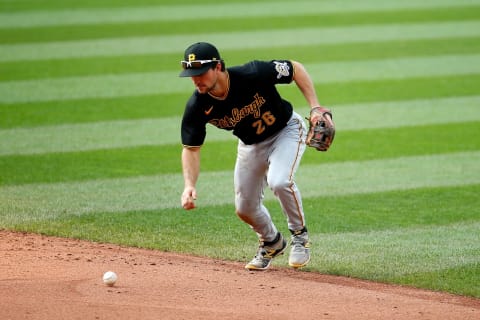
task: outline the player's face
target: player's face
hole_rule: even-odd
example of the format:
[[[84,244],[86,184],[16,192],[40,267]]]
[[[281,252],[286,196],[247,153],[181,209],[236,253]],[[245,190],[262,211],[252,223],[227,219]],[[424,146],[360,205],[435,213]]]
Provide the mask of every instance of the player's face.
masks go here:
[[[198,76],[195,76],[191,77],[192,81],[194,84],[198,92],[202,94],[208,93],[214,89],[217,83],[218,76],[217,72],[217,68],[213,69],[208,69],[208,71]]]

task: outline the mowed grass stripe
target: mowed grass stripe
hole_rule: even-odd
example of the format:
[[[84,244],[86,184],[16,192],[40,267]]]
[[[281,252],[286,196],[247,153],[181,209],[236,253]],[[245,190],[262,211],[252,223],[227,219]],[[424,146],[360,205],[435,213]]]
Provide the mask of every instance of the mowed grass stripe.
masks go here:
[[[96,39],[118,37],[124,38],[137,36],[178,34],[191,34],[196,32],[207,33],[218,33],[218,25],[222,25],[222,31],[257,31],[275,29],[304,28],[309,27],[367,25],[376,24],[409,23],[478,20],[480,13],[480,6],[464,7],[432,8],[417,10],[376,11],[360,13],[356,12],[324,13],[289,13],[283,16],[265,16],[259,17],[254,14],[237,16],[233,19],[229,17],[214,18],[202,21],[201,31],[192,30],[192,22],[183,20],[173,21],[124,22],[112,23],[98,22],[98,24],[53,26],[37,26],[25,28],[5,29],[0,28],[0,44],[26,43],[31,42],[66,41],[88,39]],[[258,23],[261,18],[262,24]]]
[[[178,117],[182,114],[186,101],[193,90],[191,87],[189,91],[175,94],[159,94],[131,97],[96,98],[60,101],[39,102],[8,104],[0,104],[0,128],[30,127],[52,125],[138,119],[169,117]],[[428,77],[394,80],[362,81],[354,81],[346,83],[334,83],[317,85],[316,87],[321,103],[334,108],[341,104],[374,103],[381,101],[392,101],[422,99],[437,99],[451,97],[475,96],[480,94],[480,75]],[[280,92],[298,108],[306,105],[304,97],[294,85],[288,86],[279,86]]]
[[[158,6],[158,1],[154,0],[139,0],[135,1],[131,0],[104,0],[100,1],[92,0],[85,0],[81,2],[67,2],[59,0],[50,0],[46,1],[9,1],[2,3],[0,7],[6,12],[13,12],[39,10],[64,10],[98,8],[103,9],[107,7],[119,8],[146,7]],[[161,0],[162,5],[179,5],[178,0]],[[258,4],[258,0],[245,0],[241,1],[235,0],[228,3],[250,3],[254,5]],[[198,1],[192,0],[184,0],[181,5],[198,5]],[[333,1],[330,5],[332,9],[338,11],[335,7],[344,4],[340,1]],[[218,4],[218,1],[212,0],[206,0],[201,3],[204,5],[211,5]],[[287,3],[291,0],[281,0],[272,2],[272,5],[282,5]],[[385,6],[388,8],[396,5],[382,2],[378,2],[380,6]],[[423,6],[422,2],[417,4],[412,1],[412,5]],[[346,4],[350,3],[355,4],[353,0],[347,0]],[[436,3],[435,1],[429,0],[425,3]],[[365,6],[361,4],[357,4],[361,9]],[[372,0],[372,5],[376,5],[374,1],[380,1],[378,0]],[[318,4],[318,2],[311,1],[314,4]],[[440,3],[449,0],[442,0]]]
[[[315,245],[315,251],[319,254],[318,258],[322,261],[322,271],[338,274],[349,275],[376,280],[392,279],[410,274],[445,270],[466,265],[480,264],[480,222],[473,222],[464,223],[460,222],[441,226],[434,226],[365,232],[324,234],[312,234],[312,241]]]
[[[207,33],[180,35],[152,36],[121,38],[112,38],[96,40],[84,40],[42,43],[8,44],[0,45],[0,62],[15,61],[60,59],[99,56],[117,56],[160,53],[174,53],[183,52],[187,45],[201,40],[213,42],[222,50],[253,48],[275,48],[289,46],[324,44],[359,43],[378,41],[427,39],[436,39],[450,37],[480,37],[480,21],[455,21],[451,22],[406,24],[388,24],[365,26],[285,29],[281,30],[270,30],[237,32]]]
[[[40,184],[0,187],[0,215],[3,224],[22,223],[28,221],[50,219],[69,214],[76,215],[95,212],[122,212],[138,210],[158,210],[170,208],[178,208],[180,193],[183,187],[183,179],[181,174],[165,174],[167,175],[147,176],[119,179],[94,180],[85,182]],[[298,173],[297,180],[302,189],[303,198],[318,197],[318,178],[310,172],[322,172],[322,183],[330,187],[321,191],[321,196],[336,196],[352,194],[363,194],[387,191],[420,188],[475,185],[480,183],[480,152],[471,152],[365,161],[302,166]],[[234,197],[232,170],[227,171],[204,172],[198,183],[198,197],[197,204],[201,207],[231,203]],[[274,199],[269,191],[265,199]]]
[[[128,8],[141,6],[145,7],[154,5],[158,5],[159,0],[104,0],[100,1],[96,0],[84,0],[80,2],[57,0],[42,0],[38,1],[35,0],[31,1],[6,1],[0,2],[0,9],[4,12],[16,13],[15,12],[39,10],[41,11],[50,10],[48,11],[95,8],[105,9],[110,7],[115,8],[123,7]],[[178,5],[178,0],[161,0],[162,5]],[[196,4],[197,0],[183,0],[182,3],[186,5],[189,4]],[[217,2],[214,0],[204,0],[203,4],[213,4]],[[259,0],[243,0],[242,2],[254,3]],[[288,0],[278,0],[281,1],[290,1]]]
[[[181,147],[179,143],[172,145],[148,146],[102,150],[93,150],[81,152],[47,153],[32,155],[13,155],[0,157],[1,185],[17,185],[21,184],[82,181],[95,179],[118,178],[175,173],[182,172],[180,159]],[[425,126],[355,131],[338,131],[334,144],[328,153],[319,153],[309,147],[302,159],[302,166],[312,164],[394,158],[405,156],[415,156],[480,150],[480,139],[474,139],[480,135],[480,122],[468,122],[470,123],[446,124]],[[202,172],[233,170],[236,154],[236,141],[223,141],[217,142],[209,141],[202,147]],[[446,143],[446,141],[455,141],[455,143]]]
[[[19,128],[0,130],[0,155],[31,154],[80,151],[154,145],[180,144],[180,130],[181,116],[165,118],[113,121],[26,128]],[[332,106],[338,131],[359,130],[381,128],[393,128],[445,123],[451,125],[458,123],[472,121],[480,121],[480,96],[464,97],[428,100],[417,100],[393,102],[379,102],[368,104],[361,104],[337,106]],[[207,142],[232,140],[236,138],[229,132],[217,129],[209,124]],[[302,107],[295,110],[302,115],[308,115],[308,107]]]
[[[234,18],[247,16],[260,18],[277,17],[304,14],[318,14],[346,12],[360,12],[380,10],[393,11],[404,9],[415,9],[438,8],[476,5],[480,5],[480,1],[464,0],[425,0],[421,2],[413,0],[406,0],[401,2],[372,0],[362,1],[347,0],[341,3],[335,2],[301,1],[286,1],[279,3],[270,1],[256,2],[253,11],[250,3],[235,2],[225,3],[184,5],[171,5],[135,7],[122,8],[118,7],[65,10],[47,10],[24,12],[10,12],[0,14],[0,28],[19,28],[43,26],[55,26],[115,23],[127,23],[145,21],[176,21],[180,20],[187,24],[189,20],[208,19],[223,17]]]
[[[418,56],[436,56],[454,54],[463,54],[480,53],[480,37],[474,38],[448,38],[424,40],[394,41],[348,44],[318,45],[291,46],[265,49],[222,50],[222,55],[226,60],[228,66],[244,63],[251,59],[260,59],[266,60],[286,58],[293,58],[304,63],[313,63],[333,61],[351,61],[355,60],[395,58]],[[117,74],[162,71],[178,71],[181,52],[177,53],[129,56],[78,58],[53,60],[33,61],[0,62],[0,81],[22,80],[42,78],[51,78],[105,74]]]
[[[105,75],[63,78],[0,82],[0,103],[16,103],[42,101],[70,100],[97,97],[101,98],[110,97],[145,95],[160,93],[176,93],[187,92],[192,89],[192,83],[187,79],[178,77],[178,72],[155,72],[118,75]],[[402,79],[429,76],[467,75],[480,73],[480,54],[466,54],[464,55],[451,55],[431,57],[417,57],[375,60],[367,60],[343,62],[332,62],[312,64],[305,64],[316,84],[371,80]]]

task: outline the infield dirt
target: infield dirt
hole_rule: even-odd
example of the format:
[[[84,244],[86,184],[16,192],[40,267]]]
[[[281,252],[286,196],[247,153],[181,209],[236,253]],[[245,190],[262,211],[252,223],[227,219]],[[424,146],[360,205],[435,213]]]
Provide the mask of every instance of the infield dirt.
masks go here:
[[[0,230],[0,307],[2,319],[211,319],[360,319],[436,319],[480,319],[480,299],[471,298],[404,287],[388,285],[289,269],[276,266],[265,272],[249,272],[244,269],[244,264],[128,247]],[[114,287],[107,287],[102,282],[102,274],[109,269],[115,271],[119,278]]]

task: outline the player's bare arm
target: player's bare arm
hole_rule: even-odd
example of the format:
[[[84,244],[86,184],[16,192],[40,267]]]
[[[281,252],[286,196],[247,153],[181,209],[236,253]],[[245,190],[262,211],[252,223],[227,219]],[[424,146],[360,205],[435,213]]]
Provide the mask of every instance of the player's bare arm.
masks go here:
[[[316,93],[313,82],[310,76],[303,65],[296,61],[291,61],[294,67],[294,74],[293,79],[300,90],[303,94],[306,100],[311,108],[318,107],[320,106]]]
[[[332,119],[332,114],[330,110],[321,106],[318,101],[313,82],[302,64],[298,62],[292,61],[295,71],[293,79],[305,97],[311,108],[309,120],[309,129],[307,134],[306,143],[308,146],[313,147],[319,151],[327,151],[333,141],[335,134],[335,126]]]
[[[316,109],[320,112],[314,112],[313,115],[317,115],[324,114],[326,115],[325,119],[328,123],[330,128],[334,126],[331,116],[331,111],[328,109],[321,106],[318,100],[314,85],[312,79],[305,68],[301,63],[296,61],[292,61],[293,67],[295,68],[295,72],[293,76],[293,79],[309,104],[312,110]],[[310,121],[313,125],[319,121],[318,116],[312,117],[312,113],[310,116]]]
[[[184,190],[181,199],[182,207],[187,210],[195,208],[195,201],[197,197],[196,188],[196,183],[198,179],[200,168],[200,147],[184,147],[182,151],[182,165],[184,180]]]

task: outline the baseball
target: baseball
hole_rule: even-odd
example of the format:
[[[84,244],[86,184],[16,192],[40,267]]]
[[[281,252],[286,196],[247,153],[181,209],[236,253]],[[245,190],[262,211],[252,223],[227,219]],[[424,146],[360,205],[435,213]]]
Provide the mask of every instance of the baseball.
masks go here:
[[[106,271],[103,276],[103,280],[104,284],[108,285],[109,286],[113,286],[117,280],[118,278],[116,273],[112,271]]]

